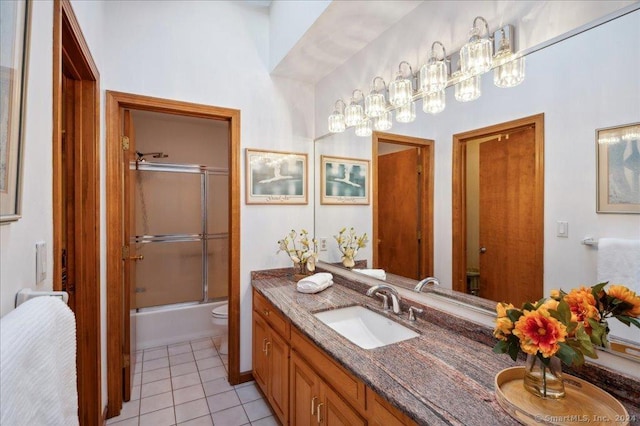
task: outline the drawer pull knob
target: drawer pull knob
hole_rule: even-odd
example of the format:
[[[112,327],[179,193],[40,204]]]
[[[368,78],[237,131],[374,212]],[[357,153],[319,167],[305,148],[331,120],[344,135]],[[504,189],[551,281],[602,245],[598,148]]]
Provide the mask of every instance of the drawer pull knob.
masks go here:
[[[263,352],[266,352],[266,344],[268,339],[266,338],[264,338],[263,341]]]
[[[318,397],[314,396],[311,401],[311,414],[312,416],[315,415],[315,409],[316,411],[315,403]]]
[[[269,316],[269,310],[265,309],[263,312],[263,313],[265,316]]]
[[[323,420],[322,418],[321,411],[321,407],[325,404],[323,403],[319,403],[317,407],[317,420],[318,424],[321,424]]]
[[[269,348],[271,344],[271,342],[267,341],[265,348],[265,355],[268,356],[269,356]]]

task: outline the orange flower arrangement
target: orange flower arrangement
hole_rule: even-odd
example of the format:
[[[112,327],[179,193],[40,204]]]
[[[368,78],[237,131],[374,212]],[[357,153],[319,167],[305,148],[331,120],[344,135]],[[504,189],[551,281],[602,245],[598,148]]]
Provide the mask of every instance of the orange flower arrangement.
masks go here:
[[[500,303],[496,306],[497,317],[495,323],[494,336],[499,340],[493,350],[497,353],[508,353],[514,361],[520,351],[537,356],[543,363],[548,364],[551,357],[556,356],[568,365],[580,365],[584,363],[584,357],[598,358],[594,346],[606,346],[608,329],[605,320],[614,317],[628,326],[633,325],[640,328],[640,297],[623,285],[612,285],[605,291],[605,286],[609,283],[605,282],[589,287],[582,286],[567,293],[561,290],[552,290],[550,299],[542,299],[534,304],[527,301],[520,310],[510,304]]]

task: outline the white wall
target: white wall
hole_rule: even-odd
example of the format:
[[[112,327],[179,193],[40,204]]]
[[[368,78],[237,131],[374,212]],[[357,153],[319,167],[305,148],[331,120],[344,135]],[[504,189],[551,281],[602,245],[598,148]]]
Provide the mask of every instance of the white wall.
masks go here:
[[[52,53],[53,9],[51,1],[32,2],[31,21],[31,43],[29,47],[24,148],[22,192],[22,218],[16,222],[0,225],[0,317],[13,310],[16,292],[20,289],[26,287],[39,290],[52,290],[52,251],[53,237],[52,214],[52,78]],[[36,286],[35,267],[35,245],[36,241],[45,241],[47,248],[47,276],[44,282]]]
[[[517,88],[501,89],[493,86],[491,74],[483,76],[482,96],[474,102],[460,103],[454,100],[452,88],[447,89],[447,108],[435,117],[419,112],[417,122],[402,126],[395,123],[390,132],[435,139],[434,272],[445,286],[451,286],[452,262],[452,135],[458,133],[540,113],[545,113],[544,292],[560,287],[566,289],[596,283],[597,250],[580,244],[581,239],[588,235],[600,237],[640,238],[640,215],[596,214],[596,166],[595,129],[636,122],[640,116],[640,81],[637,77],[640,61],[640,10],[527,56],[526,80]],[[388,60],[387,38],[377,41],[316,87],[316,113],[338,95],[343,85],[355,87],[362,83],[359,75],[375,75],[375,59]],[[368,139],[354,136],[352,128],[339,138],[352,146],[343,149],[353,155],[353,145],[361,145],[361,158],[368,158],[371,148]],[[556,238],[556,221],[569,221],[569,238]],[[330,216],[329,205],[316,210],[317,221]],[[317,129],[326,126],[327,113],[317,119]],[[333,136],[317,142],[318,147],[332,143]],[[412,26],[401,22],[398,31]],[[640,341],[640,334],[634,330],[635,339]],[[638,283],[624,283],[633,287]]]
[[[237,2],[154,2],[152,8],[147,1],[109,1],[103,3],[102,48],[95,56],[100,68],[103,89],[126,92],[237,109],[241,110],[242,184],[244,180],[244,147],[312,153],[313,117],[313,89],[310,85],[269,76],[267,62],[269,22],[268,10]],[[241,195],[241,371],[251,371],[251,300],[250,271],[285,266],[290,263],[284,254],[276,256],[277,242],[291,228],[311,228],[313,224],[313,208],[311,203],[307,206],[244,206],[244,183]],[[83,28],[91,26],[93,21],[81,22]]]

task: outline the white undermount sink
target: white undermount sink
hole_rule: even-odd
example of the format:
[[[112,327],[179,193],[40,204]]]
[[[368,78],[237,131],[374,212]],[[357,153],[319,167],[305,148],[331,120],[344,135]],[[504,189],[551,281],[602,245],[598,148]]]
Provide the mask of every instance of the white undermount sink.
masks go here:
[[[408,328],[382,315],[361,306],[351,306],[348,307],[325,311],[314,314],[315,317],[349,340],[364,349],[370,349],[391,344],[419,336],[419,334]]]

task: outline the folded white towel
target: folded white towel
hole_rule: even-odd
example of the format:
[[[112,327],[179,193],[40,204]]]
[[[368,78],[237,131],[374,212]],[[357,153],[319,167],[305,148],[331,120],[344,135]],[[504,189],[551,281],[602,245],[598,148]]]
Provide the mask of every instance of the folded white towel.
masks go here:
[[[0,319],[0,425],[78,425],[78,411],[76,376],[76,326],[73,312],[57,297],[37,297],[26,302]]]
[[[381,280],[386,280],[386,273],[384,269],[355,269],[354,267],[353,271],[356,272],[364,274],[375,278]]]
[[[297,291],[303,293],[316,293],[321,291],[332,285],[333,283],[332,279],[333,277],[331,273],[316,273],[316,274],[306,277],[302,279],[297,282]]]
[[[636,293],[640,293],[640,240],[609,238],[600,238],[598,242],[597,267],[597,282],[602,282],[607,281],[611,284],[617,284],[626,286]],[[608,323],[611,330],[611,335],[634,341],[640,341],[640,329],[633,327],[628,327],[617,321],[610,321]]]

